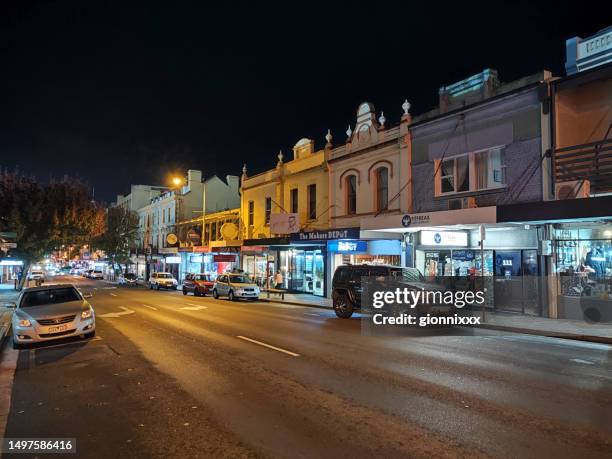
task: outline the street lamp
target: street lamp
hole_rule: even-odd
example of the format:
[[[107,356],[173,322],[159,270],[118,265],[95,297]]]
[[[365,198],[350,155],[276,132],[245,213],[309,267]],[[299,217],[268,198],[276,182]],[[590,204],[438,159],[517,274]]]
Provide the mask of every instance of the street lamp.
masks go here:
[[[179,177],[176,177],[172,178],[172,184],[177,187],[181,186],[183,182],[183,180]]]

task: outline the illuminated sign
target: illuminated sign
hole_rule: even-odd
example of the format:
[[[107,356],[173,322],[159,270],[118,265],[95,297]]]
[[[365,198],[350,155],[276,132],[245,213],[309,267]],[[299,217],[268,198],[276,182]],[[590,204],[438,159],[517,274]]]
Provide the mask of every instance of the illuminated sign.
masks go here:
[[[181,262],[181,257],[179,256],[169,256],[165,258],[166,265],[167,264],[180,264]]]
[[[328,251],[332,252],[341,253],[352,253],[367,252],[367,241],[353,240],[349,241],[345,240],[336,240],[332,241],[328,241],[327,245]]]
[[[468,236],[466,232],[450,231],[421,231],[420,239],[422,245],[435,246],[456,246],[467,247],[468,243]]]

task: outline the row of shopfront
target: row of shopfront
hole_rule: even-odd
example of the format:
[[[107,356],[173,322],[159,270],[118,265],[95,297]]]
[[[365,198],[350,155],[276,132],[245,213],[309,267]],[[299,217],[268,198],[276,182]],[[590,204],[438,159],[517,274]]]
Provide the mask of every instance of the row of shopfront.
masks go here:
[[[391,215],[363,219],[361,228],[345,228],[295,233],[289,236],[241,241],[232,246],[167,249],[173,252],[150,255],[147,261],[150,271],[170,271],[181,281],[187,273],[208,273],[213,277],[227,271],[244,271],[262,288],[277,286],[280,272],[282,277],[279,287],[292,292],[331,297],[331,279],[336,268],[342,264],[385,264],[417,268],[428,279],[484,277],[487,290],[487,306],[499,310],[538,316],[583,319],[587,307],[595,319],[612,320],[612,215],[612,196],[596,198],[433,212],[427,214]],[[143,257],[137,267],[144,278],[145,262]]]

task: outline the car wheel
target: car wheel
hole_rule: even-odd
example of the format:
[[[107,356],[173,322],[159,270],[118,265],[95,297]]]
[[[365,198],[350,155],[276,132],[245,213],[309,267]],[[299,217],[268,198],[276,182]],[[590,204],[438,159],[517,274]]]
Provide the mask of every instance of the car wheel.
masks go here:
[[[156,290],[159,291],[160,289],[160,285],[158,284],[156,284]]]
[[[334,311],[339,318],[351,318],[354,309],[352,304],[345,293],[333,293],[333,307]]]
[[[188,292],[187,291],[186,287],[182,287],[184,288],[182,289],[183,295],[187,295]]]
[[[231,301],[235,301],[235,297],[234,296],[233,291],[230,290],[228,294],[228,300]]]
[[[194,296],[201,296],[201,293],[197,287],[194,290]]]
[[[96,332],[95,330],[89,333],[84,334],[83,339],[89,339],[95,337]]]
[[[216,299],[220,298],[219,297],[219,295],[216,289],[213,289],[213,297]]]
[[[152,289],[153,289],[153,284],[151,283],[149,283],[149,288]]]

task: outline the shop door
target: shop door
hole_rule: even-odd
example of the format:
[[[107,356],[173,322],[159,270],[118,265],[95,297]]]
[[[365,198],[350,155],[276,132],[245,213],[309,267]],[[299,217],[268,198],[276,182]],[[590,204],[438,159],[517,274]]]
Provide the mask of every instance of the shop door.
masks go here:
[[[495,308],[499,310],[522,313],[529,315],[540,315],[539,268],[537,250],[517,250],[515,251],[495,251],[494,261],[495,265],[494,286],[494,292]]]
[[[495,251],[494,262],[494,305],[495,309],[523,313],[523,300],[521,254],[520,250],[514,251]]]

